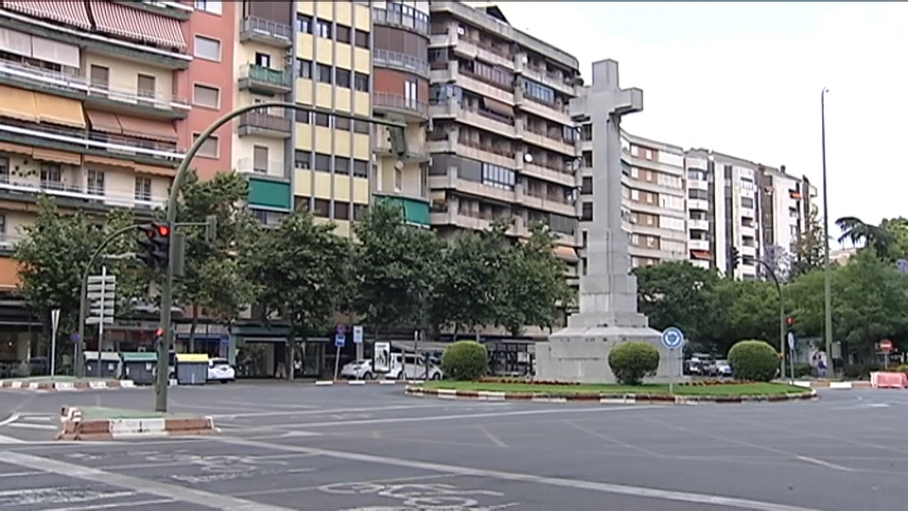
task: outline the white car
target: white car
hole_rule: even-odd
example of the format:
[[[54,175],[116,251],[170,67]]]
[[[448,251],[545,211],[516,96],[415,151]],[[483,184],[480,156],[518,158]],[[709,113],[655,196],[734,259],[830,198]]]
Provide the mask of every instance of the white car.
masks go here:
[[[391,361],[391,368],[386,377],[390,379],[423,380],[423,379],[434,380],[439,380],[443,379],[443,371],[439,366],[431,362],[426,366],[425,359],[421,357],[417,358],[415,355],[409,354],[404,355],[399,353],[393,353]]]
[[[230,364],[228,360],[221,358],[215,358],[209,360],[207,376],[207,381],[215,381],[223,383],[231,382],[235,380],[236,375],[234,367]]]
[[[340,375],[344,378],[369,380],[373,379],[374,375],[372,368],[372,360],[360,360],[345,364],[341,369]]]

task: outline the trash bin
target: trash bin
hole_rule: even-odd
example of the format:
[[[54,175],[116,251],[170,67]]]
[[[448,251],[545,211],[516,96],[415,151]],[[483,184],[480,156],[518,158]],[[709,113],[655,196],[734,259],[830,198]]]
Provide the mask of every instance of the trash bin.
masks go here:
[[[125,352],[121,354],[123,372],[123,379],[131,380],[137,385],[150,385],[154,383],[155,379],[155,370],[157,363],[157,354],[154,352]]]
[[[198,354],[178,353],[176,356],[176,377],[178,385],[204,385],[207,381],[208,366],[209,358],[207,354]]]
[[[101,371],[99,375],[98,370],[98,365],[99,359],[98,352],[88,351],[84,351],[85,369],[85,376],[90,377],[94,377],[109,378],[113,379],[118,377],[120,366],[120,355],[115,352],[104,352],[100,353]]]

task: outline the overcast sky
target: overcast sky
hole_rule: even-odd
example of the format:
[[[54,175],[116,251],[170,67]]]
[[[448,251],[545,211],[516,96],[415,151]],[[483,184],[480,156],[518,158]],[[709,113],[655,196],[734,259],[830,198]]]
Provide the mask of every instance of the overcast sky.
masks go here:
[[[875,223],[884,217],[908,216],[908,165],[897,154],[908,151],[908,98],[908,61],[904,53],[908,45],[908,3],[719,3],[497,2],[512,25],[577,56],[585,79],[589,80],[592,61],[610,58],[619,61],[622,86],[644,89],[644,111],[627,117],[622,127],[633,134],[686,147],[702,147],[773,166],[785,165],[789,174],[806,175],[821,192],[820,92],[826,86],[827,160],[831,220],[848,215]]]

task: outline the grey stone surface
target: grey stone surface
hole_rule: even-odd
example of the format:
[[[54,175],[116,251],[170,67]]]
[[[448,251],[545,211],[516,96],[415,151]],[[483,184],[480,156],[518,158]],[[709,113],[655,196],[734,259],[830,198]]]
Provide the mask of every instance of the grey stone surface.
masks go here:
[[[536,375],[537,379],[597,383],[615,383],[615,378],[608,364],[608,353],[618,344],[631,341],[647,342],[660,350],[660,363],[654,381],[679,380],[682,373],[681,352],[666,349],[661,343],[661,333],[649,327],[647,318],[637,311],[637,279],[629,273],[628,236],[622,228],[621,206],[622,202],[620,128],[621,116],[643,110],[643,92],[638,88],[620,89],[617,61],[607,60],[593,63],[593,81],[587,94],[572,101],[571,108],[573,117],[589,117],[593,130],[593,218],[588,231],[586,274],[580,277],[579,313],[569,316],[567,327],[552,334],[546,343],[539,344],[536,349]]]

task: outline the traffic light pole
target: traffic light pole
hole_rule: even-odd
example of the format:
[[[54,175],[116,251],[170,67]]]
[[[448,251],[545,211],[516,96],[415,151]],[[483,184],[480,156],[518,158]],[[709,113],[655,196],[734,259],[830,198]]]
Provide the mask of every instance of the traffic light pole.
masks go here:
[[[86,315],[86,305],[88,281],[93,265],[109,243],[121,235],[127,232],[136,230],[136,225],[131,225],[117,230],[107,236],[95,250],[91,256],[82,276],[80,294],[79,318],[78,327],[78,341],[76,344],[75,369],[74,373],[78,377],[84,376],[84,362],[83,358]]]
[[[786,339],[785,340],[786,322],[782,290],[780,282],[770,265],[764,261],[756,258],[755,262],[765,268],[774,282],[776,286],[779,298],[779,313],[780,329],[779,336],[780,344],[781,364],[780,377],[785,380],[785,365]],[[793,364],[791,377],[794,378],[793,369]],[[793,357],[793,353],[789,353],[789,357]]]
[[[167,224],[173,226],[176,221],[177,207],[182,184],[192,160],[203,145],[214,132],[238,116],[256,110],[265,110],[275,108],[282,108],[345,118],[355,121],[382,125],[392,128],[406,130],[406,124],[369,117],[353,115],[307,106],[284,102],[263,102],[237,108],[217,120],[203,132],[199,136],[188,150],[178,168],[172,184],[167,209]],[[169,354],[173,341],[172,316],[174,267],[172,263],[175,257],[175,243],[170,243],[169,262],[161,291],[161,312],[160,325],[164,332],[163,340],[158,349],[158,367],[155,386],[155,411],[166,412],[169,380]]]

